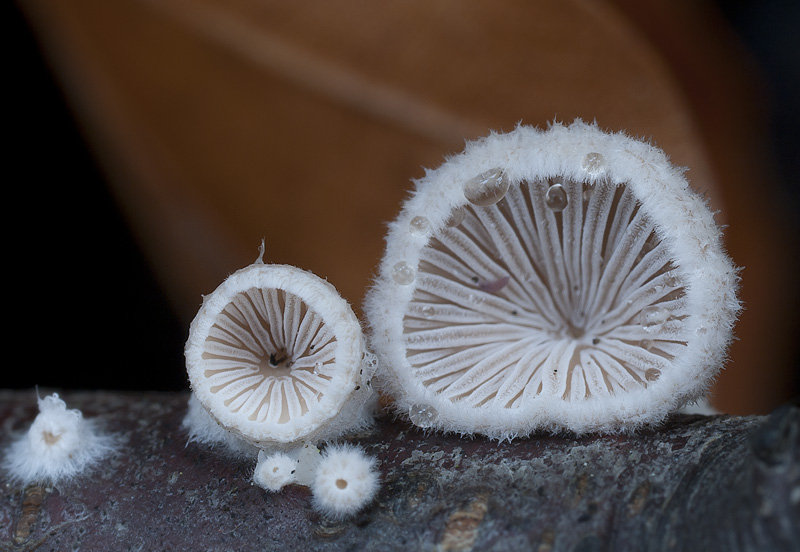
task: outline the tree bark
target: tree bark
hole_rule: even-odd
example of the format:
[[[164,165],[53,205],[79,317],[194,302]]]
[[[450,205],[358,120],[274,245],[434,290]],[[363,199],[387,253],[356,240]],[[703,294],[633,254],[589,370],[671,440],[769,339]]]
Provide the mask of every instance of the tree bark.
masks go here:
[[[309,489],[294,485],[272,495],[250,482],[256,459],[236,459],[187,441],[180,427],[188,394],[89,392],[62,394],[68,406],[98,419],[123,440],[120,449],[92,470],[73,481],[51,487],[20,486],[4,476],[0,506],[0,550],[505,550],[572,551],[609,550],[800,550],[800,409],[786,404],[765,417],[675,415],[662,426],[631,435],[603,436],[540,435],[502,443],[453,435],[427,434],[385,414],[372,430],[349,437],[379,459],[383,485],[374,502],[353,518],[339,523],[312,510]],[[16,431],[25,431],[37,413],[34,393],[0,391],[0,417],[4,430],[0,444],[5,450]]]

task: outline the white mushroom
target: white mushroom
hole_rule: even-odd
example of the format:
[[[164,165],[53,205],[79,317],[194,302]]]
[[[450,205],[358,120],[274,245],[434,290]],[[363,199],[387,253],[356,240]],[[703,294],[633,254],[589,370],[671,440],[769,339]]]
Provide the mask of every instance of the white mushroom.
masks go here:
[[[379,384],[396,399],[396,408],[419,426],[509,439],[538,429],[615,432],[662,420],[668,413],[703,396],[722,365],[740,306],[736,296],[737,272],[721,247],[721,234],[704,202],[690,189],[681,171],[670,165],[665,155],[652,146],[578,122],[570,126],[555,125],[546,131],[523,127],[469,144],[464,152],[425,176],[390,227],[380,273],[365,302],[372,346],[382,362]]]
[[[315,509],[334,519],[342,519],[356,514],[374,498],[380,486],[375,459],[366,455],[362,449],[351,445],[332,445],[327,447],[317,467],[312,485],[312,501]]]
[[[26,433],[18,437],[8,448],[4,461],[4,467],[12,479],[19,481],[25,485],[35,483],[56,484],[76,477],[89,469],[115,450],[117,440],[115,436],[101,432],[94,421],[85,419],[79,410],[66,408],[65,402],[55,393],[38,400],[39,413]]]
[[[374,356],[366,352],[360,325],[350,307],[329,283],[308,272],[289,266],[264,264],[259,257],[255,263],[234,273],[210,295],[204,298],[202,307],[192,323],[185,351],[187,370],[194,395],[214,420],[224,429],[261,448],[284,449],[334,438],[370,423],[375,400],[370,381],[375,368]]]

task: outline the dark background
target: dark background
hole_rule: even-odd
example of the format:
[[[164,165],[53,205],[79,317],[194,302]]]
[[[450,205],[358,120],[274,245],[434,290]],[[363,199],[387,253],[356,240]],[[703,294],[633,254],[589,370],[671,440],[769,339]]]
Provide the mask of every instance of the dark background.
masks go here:
[[[66,389],[172,390],[189,388],[183,370],[182,348],[188,332],[170,308],[110,193],[105,181],[24,19],[13,3],[6,8],[7,33],[6,114],[7,143],[4,157],[10,168],[6,171],[4,285],[11,308],[6,310],[9,328],[2,384],[3,388],[30,388],[36,385]],[[800,3],[792,0],[754,1],[719,1],[719,6],[743,42],[743,55],[752,55],[762,71],[771,117],[775,154],[786,185],[786,199],[798,210],[798,175],[800,171],[800,50],[795,30],[800,26]]]

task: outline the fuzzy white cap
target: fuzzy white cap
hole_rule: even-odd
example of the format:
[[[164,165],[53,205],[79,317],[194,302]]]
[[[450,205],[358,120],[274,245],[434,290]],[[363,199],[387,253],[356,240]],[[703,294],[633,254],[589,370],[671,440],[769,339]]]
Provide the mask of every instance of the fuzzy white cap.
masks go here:
[[[379,488],[379,480],[375,459],[366,455],[361,448],[350,445],[331,445],[325,450],[317,468],[312,487],[314,509],[331,518],[341,519],[351,516],[359,511],[374,498]]]
[[[372,348],[381,360],[378,387],[393,398],[396,410],[419,426],[509,440],[539,430],[614,433],[660,422],[671,412],[703,396],[722,367],[740,305],[737,298],[738,272],[723,249],[721,233],[703,199],[691,190],[682,170],[671,165],[666,155],[652,145],[578,121],[568,126],[554,124],[546,131],[524,126],[474,142],[421,179],[389,230],[378,276],[364,303]]]
[[[4,466],[11,478],[24,484],[39,483],[55,484],[73,478],[91,467],[114,450],[116,440],[114,436],[101,433],[93,420],[86,420],[80,411],[75,409],[68,410],[64,401],[56,393],[38,400],[39,413],[28,431],[13,442],[7,451],[4,461]]]
[[[254,483],[268,491],[275,492],[280,491],[283,487],[296,481],[297,460],[285,453],[280,452],[269,454],[265,451],[259,451],[258,460],[253,477]]]
[[[266,264],[260,260],[234,273],[206,298],[192,323],[185,351],[187,370],[194,396],[220,426],[260,448],[288,448],[305,441],[322,442],[370,425],[378,398],[370,385],[376,368],[376,357],[366,350],[361,327],[351,308],[330,283],[308,272],[292,266]]]

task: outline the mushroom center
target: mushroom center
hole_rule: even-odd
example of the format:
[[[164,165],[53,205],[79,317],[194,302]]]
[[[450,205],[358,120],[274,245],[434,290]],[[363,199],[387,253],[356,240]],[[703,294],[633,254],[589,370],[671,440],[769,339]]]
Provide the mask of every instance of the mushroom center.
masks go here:
[[[683,283],[665,245],[658,238],[655,227],[627,186],[601,182],[591,184],[560,179],[511,185],[503,199],[491,205],[467,205],[422,248],[416,279],[417,285],[403,322],[409,362],[423,383],[433,391],[474,406],[497,402],[508,408],[520,403],[525,396],[549,394],[571,401],[618,394],[646,387],[656,381],[686,344],[684,319],[688,316]]]
[[[61,439],[61,435],[55,434],[49,431],[43,431],[42,434],[43,439],[46,445],[50,445],[51,446],[57,443]]]
[[[336,339],[321,317],[300,298],[284,290],[253,288],[236,295],[217,317],[206,340],[203,358],[206,364],[204,375],[209,380],[211,392],[219,396],[223,407],[233,412],[244,411],[250,421],[268,421],[283,424],[304,415],[323,398],[332,377]]]

